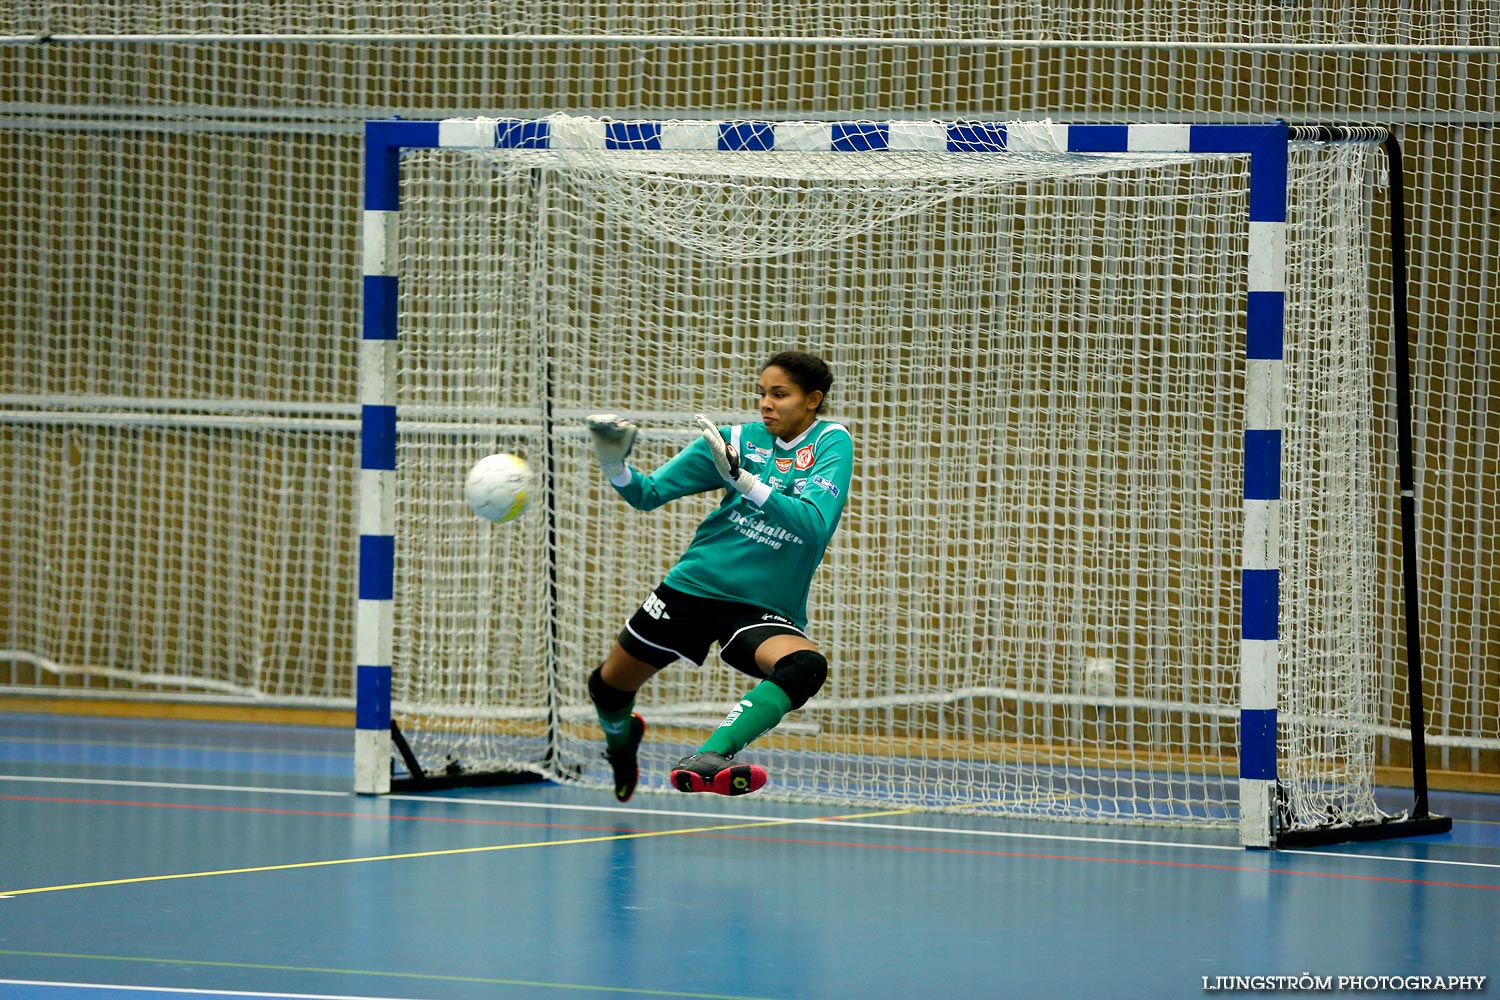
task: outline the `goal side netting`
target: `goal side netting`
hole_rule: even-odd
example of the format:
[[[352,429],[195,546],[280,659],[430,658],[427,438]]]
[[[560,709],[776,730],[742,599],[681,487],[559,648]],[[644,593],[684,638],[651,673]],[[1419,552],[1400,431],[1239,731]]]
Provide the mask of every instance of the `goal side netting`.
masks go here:
[[[386,441],[385,415],[368,425],[361,478],[361,701],[387,693],[402,752],[391,752],[382,712],[361,710],[365,792],[383,789],[389,760],[398,780],[523,771],[604,787],[609,781],[585,678],[719,496],[690,497],[645,515],[626,507],[598,472],[581,418],[594,411],[629,413],[643,428],[632,461],[645,471],[691,441],[690,415],[753,420],[755,375],[771,354],[802,346],[828,359],[837,380],[825,408],[855,439],[855,476],[843,521],[813,584],[810,634],[832,663],[824,691],[748,751],[773,776],[763,795],[813,802],[1204,825],[1240,823],[1246,775],[1271,772],[1277,823],[1297,827],[1381,823],[1373,790],[1378,713],[1402,675],[1393,431],[1386,404],[1389,359],[1377,339],[1389,306],[1375,249],[1381,147],[1371,143],[1290,143],[1286,155],[1284,237],[1257,232],[1252,156],[1191,150],[1187,141],[1143,153],[1070,150],[1067,128],[1050,125],[620,123],[557,116],[533,122],[446,122],[441,144],[391,153],[380,169],[400,173],[399,214],[393,204],[366,211],[366,295],[392,320],[395,336],[370,335],[368,306],[362,382],[367,413],[390,414],[391,461],[367,460]],[[746,684],[713,656],[702,670],[682,661],[659,674],[637,699],[651,734],[642,748],[643,788],[662,788],[671,763],[699,744]],[[503,527],[479,521],[464,506],[461,484],[469,463],[496,450],[522,453],[538,473],[539,487],[527,515]],[[1255,296],[1285,253],[1284,305],[1274,363]],[[511,148],[442,148],[502,129]],[[1244,727],[1274,726],[1274,750],[1255,749]]]

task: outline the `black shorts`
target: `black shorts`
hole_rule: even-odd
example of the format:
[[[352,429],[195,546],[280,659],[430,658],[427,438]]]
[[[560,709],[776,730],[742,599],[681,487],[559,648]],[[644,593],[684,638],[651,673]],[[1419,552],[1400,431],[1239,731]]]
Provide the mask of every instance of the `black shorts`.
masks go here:
[[[776,635],[805,635],[791,620],[775,612],[749,604],[690,595],[660,584],[627,622],[618,639],[622,648],[634,657],[660,669],[681,657],[701,666],[712,643],[718,642],[722,659],[736,669],[758,678],[765,676],[755,664],[755,652],[766,639]]]

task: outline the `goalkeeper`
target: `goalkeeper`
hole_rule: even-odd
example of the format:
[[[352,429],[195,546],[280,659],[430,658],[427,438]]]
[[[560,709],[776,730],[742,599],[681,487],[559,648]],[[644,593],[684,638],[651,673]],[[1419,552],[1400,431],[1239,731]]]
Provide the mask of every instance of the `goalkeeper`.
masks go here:
[[[714,641],[724,662],[758,680],[696,752],[676,762],[669,779],[678,791],[738,795],[755,791],[768,781],[763,767],[735,761],[736,754],[810,699],[826,681],[827,662],[804,632],[809,583],[837,526],[849,494],[853,449],[848,429],[819,415],[833,378],[822,359],[801,351],[784,351],[764,365],[758,384],[760,422],[719,428],[700,414],[695,421],[702,435],[650,475],[626,464],[638,428],[627,420],[609,413],[587,418],[599,463],[617,492],[635,509],[650,510],[687,495],[723,489],[723,501],[702,521],[686,551],[623,628],[601,666],[591,673],[587,685],[606,738],[605,756],[613,768],[617,800],[628,801],[638,781],[637,753],[646,725],[633,710],[635,692],[659,670],[681,657],[701,666]]]

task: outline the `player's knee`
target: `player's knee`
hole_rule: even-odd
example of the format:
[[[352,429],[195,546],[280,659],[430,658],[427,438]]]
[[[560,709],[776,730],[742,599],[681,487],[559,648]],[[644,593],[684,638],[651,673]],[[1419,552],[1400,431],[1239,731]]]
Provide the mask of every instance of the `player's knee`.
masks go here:
[[[631,706],[635,693],[620,690],[610,685],[602,678],[602,667],[594,670],[588,677],[588,691],[591,699],[598,708],[607,711],[616,711]]]
[[[792,709],[799,709],[818,692],[826,681],[827,673],[827,660],[815,650],[802,649],[791,653],[777,661],[769,679],[784,691],[792,703]]]

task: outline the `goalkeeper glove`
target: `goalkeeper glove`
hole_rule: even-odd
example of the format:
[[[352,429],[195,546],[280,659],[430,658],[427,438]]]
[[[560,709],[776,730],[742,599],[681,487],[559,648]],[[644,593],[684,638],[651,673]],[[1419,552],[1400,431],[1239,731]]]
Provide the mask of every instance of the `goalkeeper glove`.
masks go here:
[[[725,479],[742,495],[747,495],[762,483],[760,479],[742,467],[738,452],[725,441],[718,427],[704,415],[698,413],[695,417],[695,422],[708,445],[715,466],[720,475]]]
[[[593,415],[586,418],[586,423],[592,436],[597,459],[606,476],[614,480],[626,470],[625,460],[632,450],[639,428],[626,418],[607,413]]]

